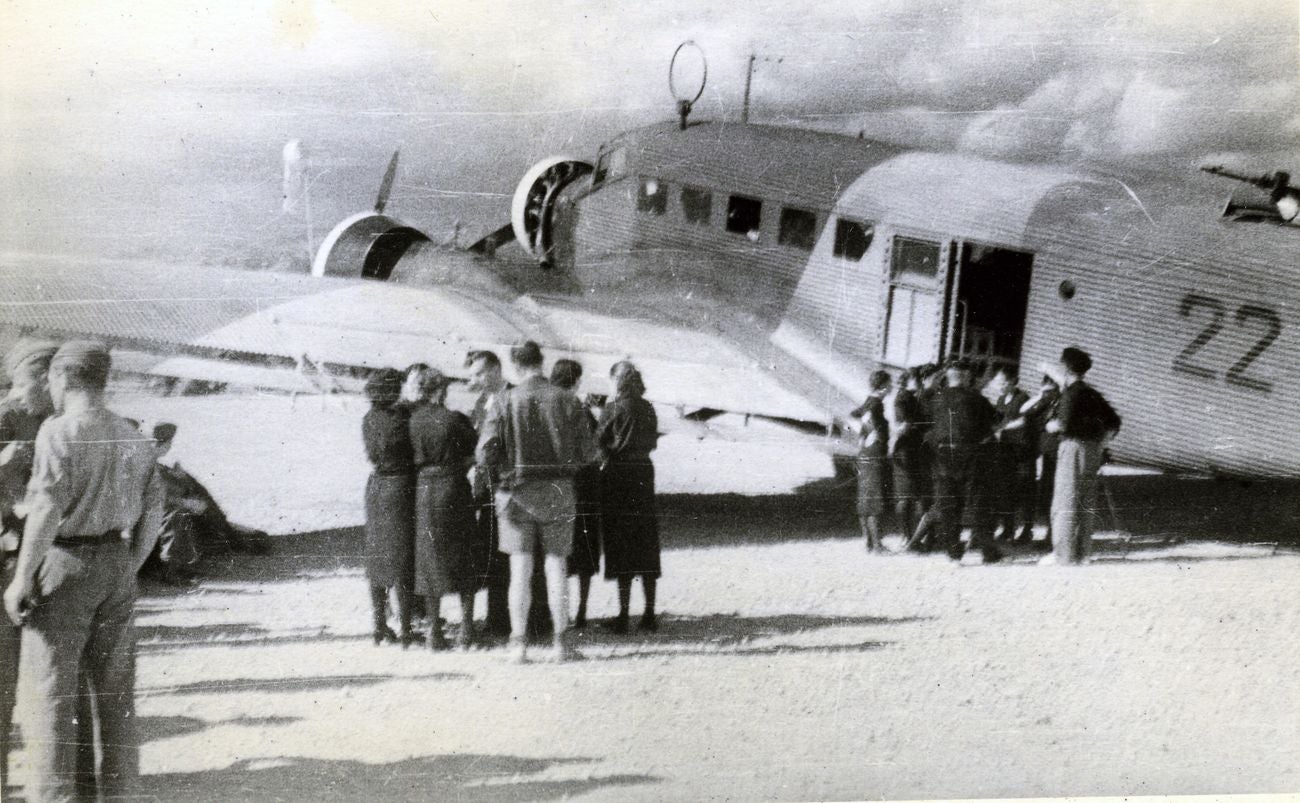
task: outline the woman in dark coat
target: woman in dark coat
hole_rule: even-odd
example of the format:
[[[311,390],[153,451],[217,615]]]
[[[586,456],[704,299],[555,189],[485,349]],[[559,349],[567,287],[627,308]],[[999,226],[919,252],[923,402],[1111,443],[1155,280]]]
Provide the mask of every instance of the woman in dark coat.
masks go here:
[[[414,384],[418,392],[410,417],[409,430],[417,473],[415,511],[415,592],[425,598],[430,627],[429,644],[436,651],[450,648],[439,626],[441,596],[454,593],[460,597],[462,620],[456,645],[467,650],[474,641],[474,603],[485,569],[480,560],[486,553],[479,541],[467,472],[473,463],[477,437],[468,417],[445,407],[448,380],[435,369],[423,368]]]
[[[574,479],[577,514],[575,519],[573,547],[568,560],[568,574],[579,579],[579,605],[572,627],[581,628],[586,627],[586,616],[592,577],[599,571],[601,552],[600,481],[599,467],[595,464],[580,468]],[[573,392],[582,376],[582,366],[574,360],[559,359],[554,364],[550,378],[551,384]],[[595,418],[586,409],[586,418],[593,434],[596,426]]]
[[[656,631],[655,601],[656,585],[661,573],[659,532],[655,507],[654,468],[649,455],[657,446],[658,434],[657,417],[651,404],[643,398],[644,386],[639,371],[628,364],[615,365],[616,398],[604,409],[597,430],[597,440],[604,458],[600,473],[600,483],[605,554],[605,577],[618,582],[619,615],[612,625],[614,632],[627,632],[632,579],[637,576],[642,578],[645,602],[640,630]]]
[[[404,646],[417,638],[411,631],[410,601],[413,567],[413,510],[415,483],[407,410],[397,403],[403,380],[401,372],[386,368],[370,379],[364,388],[372,407],[363,418],[362,433],[367,456],[373,467],[365,491],[365,557],[373,616],[375,644],[397,641],[399,637],[386,623],[386,605],[389,588],[396,590],[400,635]]]

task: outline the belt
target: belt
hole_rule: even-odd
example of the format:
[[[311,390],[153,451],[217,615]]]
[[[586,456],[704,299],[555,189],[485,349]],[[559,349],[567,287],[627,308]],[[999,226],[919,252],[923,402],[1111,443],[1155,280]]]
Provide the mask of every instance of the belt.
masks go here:
[[[121,530],[110,530],[98,535],[74,536],[59,536],[54,539],[54,545],[61,547],[77,547],[91,545],[103,545],[123,542]]]
[[[446,477],[465,476],[468,470],[461,466],[454,464],[427,464],[417,469],[417,473],[423,475],[437,477],[441,476]]]

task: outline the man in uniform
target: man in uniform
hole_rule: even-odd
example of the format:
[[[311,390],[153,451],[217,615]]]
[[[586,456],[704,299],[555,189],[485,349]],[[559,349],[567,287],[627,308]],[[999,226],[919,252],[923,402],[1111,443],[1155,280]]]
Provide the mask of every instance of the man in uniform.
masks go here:
[[[1059,365],[1062,389],[1055,420],[1048,422],[1046,430],[1060,434],[1051,517],[1052,521],[1053,553],[1044,559],[1046,563],[1075,564],[1083,562],[1089,556],[1096,505],[1097,476],[1102,463],[1105,443],[1120,430],[1121,419],[1100,393],[1082,380],[1092,365],[1090,355],[1075,347],[1067,347],[1062,353]]]
[[[7,587],[12,578],[21,538],[23,524],[19,508],[30,478],[36,435],[41,425],[53,410],[47,384],[47,374],[50,361],[57,348],[57,343],[25,338],[18,342],[5,358],[5,370],[11,381],[10,393],[0,404],[0,522],[0,564],[3,587]],[[0,789],[7,785],[9,747],[20,651],[21,629],[5,619],[0,624]]]
[[[509,598],[512,629],[511,652],[514,661],[526,661],[526,621],[533,595],[531,585],[536,549],[544,551],[544,566],[554,634],[555,660],[564,661],[576,656],[567,643],[567,559],[571,550],[576,507],[573,480],[578,470],[595,458],[595,450],[582,404],[574,395],[549,383],[543,373],[543,356],[537,344],[530,341],[511,349],[511,359],[520,381],[518,386],[497,396],[487,412],[477,449],[479,463],[497,470],[500,481],[495,498],[501,548],[510,554],[511,572]]]
[[[961,560],[966,550],[960,540],[964,507],[971,511],[973,523],[969,549],[981,549],[985,563],[998,562],[1003,555],[991,542],[992,530],[987,501],[987,448],[997,420],[996,411],[986,398],[971,386],[972,371],[968,361],[958,359],[949,363],[946,369],[947,385],[936,394],[932,409],[933,423],[928,435],[934,451],[934,489],[938,519],[939,544],[953,560]]]
[[[154,546],[161,521],[163,494],[149,442],[124,419],[108,410],[102,401],[111,363],[106,347],[89,341],[67,342],[53,354],[49,376],[50,393],[58,414],[44,422],[36,439],[34,463],[27,494],[28,515],[13,578],[3,596],[9,618],[23,625],[18,692],[18,711],[27,747],[28,779],[24,791],[32,802],[72,800],[76,795],[78,673],[84,664],[99,715],[102,755],[101,790],[107,798],[129,796],[138,775],[139,750],[134,718],[134,640],[132,629],[136,572]]]

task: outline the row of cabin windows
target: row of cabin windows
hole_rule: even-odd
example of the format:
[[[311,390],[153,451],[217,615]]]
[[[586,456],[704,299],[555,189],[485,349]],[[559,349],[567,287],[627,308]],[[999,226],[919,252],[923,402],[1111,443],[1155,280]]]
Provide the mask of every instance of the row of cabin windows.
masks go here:
[[[784,206],[781,210],[778,232],[778,244],[811,251],[816,243],[817,215],[812,211],[796,207]],[[874,234],[874,225],[843,218],[837,219],[832,253],[836,257],[858,262],[869,248]],[[743,235],[756,242],[760,236],[763,204],[761,200],[740,195],[729,195],[725,225],[726,231]],[[688,223],[704,226],[711,222],[712,192],[685,184],[680,188],[679,199],[683,216]],[[649,178],[642,180],[638,189],[636,208],[640,212],[661,216],[667,211],[668,189],[659,179]]]

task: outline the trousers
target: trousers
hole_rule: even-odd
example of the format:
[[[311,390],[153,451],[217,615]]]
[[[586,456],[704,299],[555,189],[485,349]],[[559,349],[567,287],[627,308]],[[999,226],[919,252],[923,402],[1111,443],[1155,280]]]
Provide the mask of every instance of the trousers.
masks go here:
[[[0,786],[8,783],[8,761],[12,720],[15,702],[15,695],[18,675],[21,638],[21,629],[13,625],[7,615],[0,614]],[[0,588],[7,588],[13,577],[14,560],[0,557],[4,567],[0,571]]]
[[[1053,548],[1058,564],[1081,563],[1091,552],[1091,541],[1096,515],[1097,478],[1101,466],[1103,450],[1100,442],[1064,439],[1058,448],[1051,513]]]
[[[71,801],[77,798],[79,673],[84,668],[100,725],[101,768],[100,789],[107,798],[126,796],[134,789],[139,772],[139,746],[134,713],[135,667],[133,613],[136,590],[133,561],[126,542],[50,548],[38,572],[39,601],[23,628],[16,712],[25,737],[28,776],[24,785],[29,802]]]

